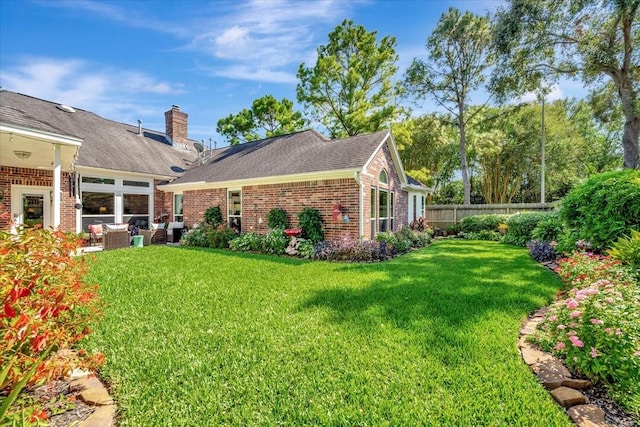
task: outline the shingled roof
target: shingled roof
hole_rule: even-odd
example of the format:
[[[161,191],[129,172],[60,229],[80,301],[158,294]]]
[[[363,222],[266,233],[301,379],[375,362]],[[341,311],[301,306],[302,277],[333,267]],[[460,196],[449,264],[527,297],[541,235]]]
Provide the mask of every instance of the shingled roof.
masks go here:
[[[143,129],[142,135],[138,135],[138,127],[109,120],[82,109],[74,108],[75,112],[66,112],[56,103],[5,90],[0,90],[0,122],[37,130],[81,138],[83,142],[75,165],[94,168],[139,173],[163,177],[177,177],[198,158],[196,151],[175,147],[168,143],[163,132]]]
[[[361,169],[377,149],[390,135],[389,131],[383,131],[341,139],[330,140],[313,129],[300,132],[214,150],[211,156],[203,165],[188,171],[180,178],[172,182],[173,185],[201,182],[210,183],[301,174],[319,172]]]

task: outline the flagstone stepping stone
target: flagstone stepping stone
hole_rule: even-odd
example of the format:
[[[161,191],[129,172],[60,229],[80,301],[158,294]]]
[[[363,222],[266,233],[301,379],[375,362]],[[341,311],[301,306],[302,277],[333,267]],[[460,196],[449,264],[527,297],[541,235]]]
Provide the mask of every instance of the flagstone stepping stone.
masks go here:
[[[571,388],[561,386],[551,391],[552,396],[562,407],[568,408],[577,405],[585,404],[587,401],[585,396],[580,392]]]

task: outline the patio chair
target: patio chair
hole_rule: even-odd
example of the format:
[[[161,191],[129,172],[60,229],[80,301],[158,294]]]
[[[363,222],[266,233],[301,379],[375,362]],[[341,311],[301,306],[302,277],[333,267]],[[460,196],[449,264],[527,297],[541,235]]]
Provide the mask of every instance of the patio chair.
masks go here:
[[[173,243],[179,242],[185,229],[184,222],[170,222],[167,227],[167,241]]]
[[[147,230],[140,230],[139,232],[144,238],[143,243],[145,247],[152,244],[166,244],[167,240],[167,231],[164,227],[164,223],[156,224],[151,223],[151,229]]]
[[[130,233],[128,229],[128,224],[114,225],[105,224],[103,228],[103,249],[106,250],[129,247],[131,240]]]
[[[102,243],[103,235],[103,228],[102,224],[91,224],[88,226],[89,230],[89,236],[90,234],[89,240],[90,246],[95,246],[98,242]]]

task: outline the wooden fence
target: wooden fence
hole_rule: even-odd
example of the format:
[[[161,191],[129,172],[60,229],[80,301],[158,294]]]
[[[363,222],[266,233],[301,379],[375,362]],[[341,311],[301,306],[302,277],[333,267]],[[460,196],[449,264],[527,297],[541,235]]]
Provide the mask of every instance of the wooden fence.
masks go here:
[[[513,214],[521,212],[546,211],[554,210],[557,205],[554,203],[549,204],[531,203],[522,203],[518,204],[486,204],[464,205],[425,205],[425,218],[430,226],[439,228],[444,231],[453,224],[458,224],[464,217],[483,214]]]

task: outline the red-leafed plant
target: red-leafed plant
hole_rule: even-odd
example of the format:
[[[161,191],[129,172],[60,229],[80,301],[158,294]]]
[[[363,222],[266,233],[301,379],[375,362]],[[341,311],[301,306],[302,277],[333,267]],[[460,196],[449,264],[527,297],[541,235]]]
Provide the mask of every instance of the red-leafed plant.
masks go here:
[[[103,355],[88,356],[84,351],[78,351],[79,357],[73,360],[61,356],[61,350],[70,348],[89,332],[88,325],[99,314],[100,306],[95,286],[84,283],[83,278],[88,268],[84,258],[72,256],[80,243],[77,235],[45,230],[39,227],[31,228],[19,228],[17,235],[0,231],[0,346],[0,396],[3,401],[0,407],[0,419],[5,419],[10,407],[24,388],[41,384],[49,380],[63,376],[73,367],[94,367],[102,362]]]

